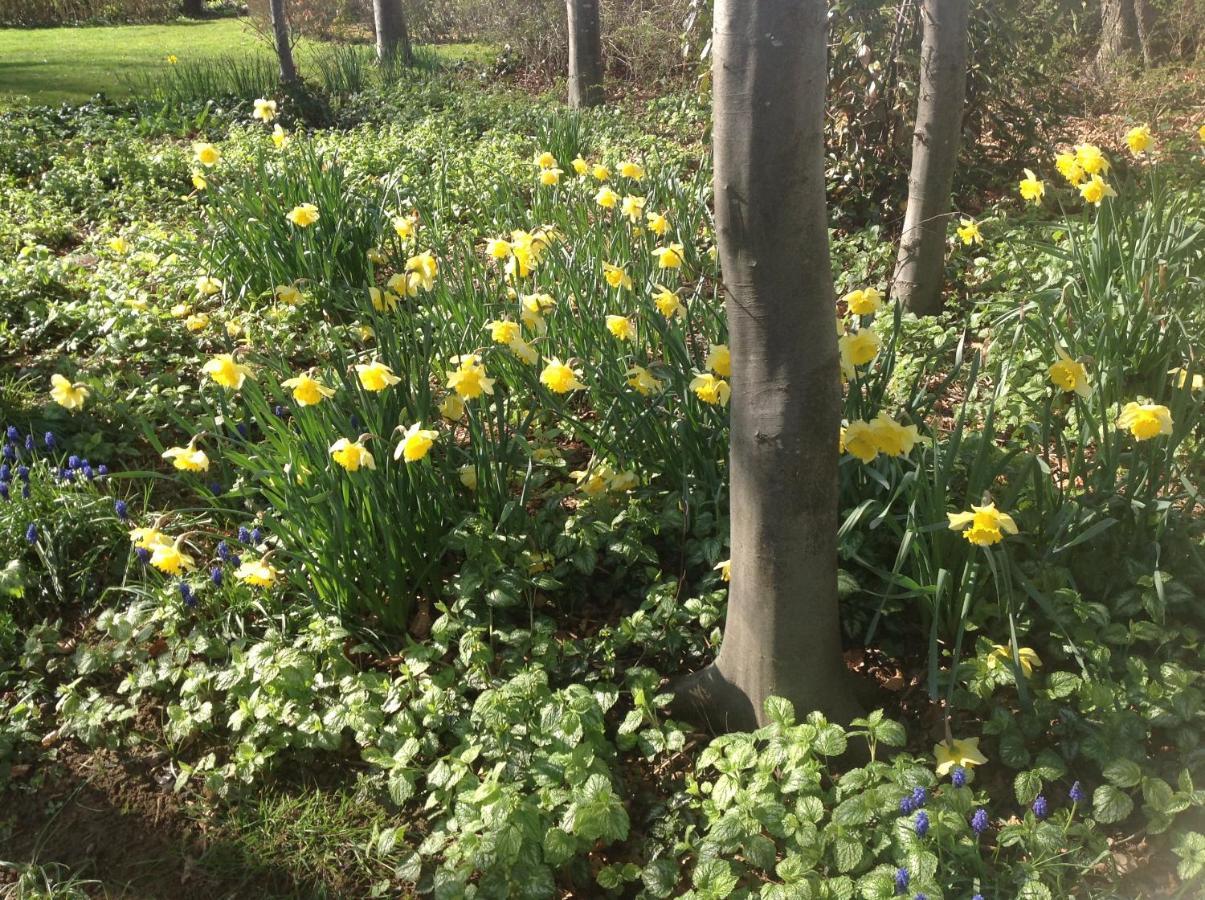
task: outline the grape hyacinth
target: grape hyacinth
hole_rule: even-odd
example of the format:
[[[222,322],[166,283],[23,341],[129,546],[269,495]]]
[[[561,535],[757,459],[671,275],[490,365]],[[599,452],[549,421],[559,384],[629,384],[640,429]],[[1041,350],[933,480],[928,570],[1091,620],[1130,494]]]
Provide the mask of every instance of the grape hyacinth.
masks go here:
[[[228,544],[224,539],[217,544],[216,550],[218,557],[224,562],[230,562],[232,555]]]
[[[911,794],[902,798],[899,802],[899,810],[902,815],[909,815],[915,810],[915,806]]]
[[[0,481],[0,499],[7,501],[10,499],[10,486],[8,481]]]
[[[121,499],[116,499],[114,505],[115,513],[118,519],[124,522],[128,520],[128,507],[127,502]]]
[[[244,526],[240,526],[237,534],[237,538],[240,543],[246,544],[251,541],[251,532]]]
[[[186,581],[179,582],[179,591],[182,599],[186,606],[192,607],[196,605],[196,599],[190,586]]]
[[[251,530],[250,537],[252,545],[259,545],[263,540],[263,531],[257,527]]]
[[[56,438],[53,432],[49,431],[44,433],[43,441],[47,450],[53,450],[56,445]]]
[[[143,547],[137,547],[135,550],[135,554],[140,564],[145,567],[149,563],[151,556],[151,552]]]
[[[1049,808],[1048,803],[1044,795],[1039,795],[1032,804],[1032,810],[1036,818],[1041,819],[1045,819],[1049,814]]]
[[[910,880],[910,874],[906,868],[898,868],[894,876],[895,892],[898,895],[904,894],[908,887]]]
[[[218,566],[213,566],[210,570],[210,581],[217,587],[221,587],[223,583],[223,576],[222,569]]]
[[[37,543],[38,537],[38,529],[36,523],[30,523],[27,528],[25,534],[25,538],[28,543],[32,545]]]
[[[1074,782],[1069,791],[1069,797],[1073,803],[1082,803],[1086,799],[1086,795],[1079,781],[1078,780]]]
[[[919,786],[913,789],[911,797],[914,809],[922,808],[926,805],[928,797],[927,790],[924,786]]]
[[[19,429],[13,425],[8,425],[6,431],[6,438],[9,444],[16,444],[20,437]]]
[[[975,834],[980,835],[989,828],[989,820],[985,809],[979,807],[973,815],[971,819],[971,827]]]
[[[954,787],[963,787],[966,783],[966,772],[965,768],[961,766],[957,766],[953,771],[951,780]]]
[[[930,821],[927,813],[922,810],[917,813],[914,822],[916,834],[920,837],[925,837],[929,830],[930,826]]]

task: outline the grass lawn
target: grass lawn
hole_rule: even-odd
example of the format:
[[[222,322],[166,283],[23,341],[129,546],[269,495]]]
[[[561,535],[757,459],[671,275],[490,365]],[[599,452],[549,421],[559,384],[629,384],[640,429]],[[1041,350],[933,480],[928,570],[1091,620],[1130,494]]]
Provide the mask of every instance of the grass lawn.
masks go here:
[[[42,105],[84,101],[100,91],[113,98],[129,95],[135,83],[168,64],[165,57],[175,55],[181,62],[224,57],[242,53],[271,56],[272,48],[247,20],[226,18],[207,22],[185,21],[163,25],[29,29],[0,29],[0,107],[23,101]],[[475,59],[489,54],[481,45],[454,45],[439,48],[439,55],[450,60]],[[298,58],[304,71],[304,46]]]

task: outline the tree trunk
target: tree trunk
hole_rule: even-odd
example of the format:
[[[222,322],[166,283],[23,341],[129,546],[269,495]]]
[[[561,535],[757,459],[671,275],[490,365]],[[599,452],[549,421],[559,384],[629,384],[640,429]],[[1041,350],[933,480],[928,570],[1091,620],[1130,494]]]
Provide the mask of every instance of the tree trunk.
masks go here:
[[[1159,19],[1158,12],[1148,0],[1133,0],[1134,15],[1138,44],[1142,55],[1143,65],[1150,70],[1164,60],[1167,55],[1167,47],[1159,28]]]
[[[414,62],[402,0],[373,0],[377,53],[379,62],[383,64],[392,63],[400,55],[403,65],[410,66]]]
[[[1101,0],[1101,37],[1095,63],[1098,75],[1106,79],[1114,76],[1135,62],[1135,55],[1139,49],[1138,28],[1133,0]]]
[[[181,9],[183,15],[190,18],[199,18],[203,17],[205,11],[204,4],[204,0],[182,0]]]
[[[599,106],[604,101],[603,84],[603,65],[599,0],[566,0],[569,38],[569,105],[573,108]]]
[[[281,80],[283,84],[291,84],[297,81],[296,67],[294,63],[285,8],[285,0],[269,0],[269,8],[275,46],[279,61]]]
[[[958,155],[966,83],[969,0],[923,0],[921,11],[923,30],[919,91],[906,213],[892,288],[893,296],[919,315],[935,315],[942,309],[942,281],[948,224],[952,214],[950,203],[953,177]]]
[[[841,653],[837,592],[838,448],[841,402],[837,343],[832,323],[835,307],[828,243],[822,132],[826,85],[826,0],[717,0],[714,16],[714,194],[732,362],[730,473],[731,582],[723,643],[715,662],[676,688],[675,711],[723,730],[752,728],[765,721],[763,702],[773,694],[792,701],[800,715],[815,709],[843,721],[858,713]]]

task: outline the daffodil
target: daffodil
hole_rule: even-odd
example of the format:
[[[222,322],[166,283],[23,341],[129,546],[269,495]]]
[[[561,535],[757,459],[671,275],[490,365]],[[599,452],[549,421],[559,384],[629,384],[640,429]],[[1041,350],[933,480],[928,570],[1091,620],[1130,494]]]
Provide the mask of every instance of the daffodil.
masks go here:
[[[335,390],[329,387],[319,380],[304,373],[281,382],[283,387],[290,388],[293,399],[301,406],[311,406],[316,405],[324,399],[334,396]]]
[[[839,440],[844,450],[858,459],[865,464],[872,462],[879,454],[879,446],[872,427],[869,422],[859,420],[850,423],[843,431]]]
[[[592,177],[599,182],[605,182],[609,180],[611,176],[610,169],[606,166],[601,164],[595,164],[591,171]]]
[[[642,180],[645,176],[645,171],[644,167],[637,163],[632,161],[625,161],[620,163],[619,170],[621,177],[628,178],[637,181]]]
[[[202,372],[209,375],[212,380],[223,387],[235,390],[241,389],[246,378],[252,375],[251,369],[244,365],[237,363],[232,354],[219,354],[205,363],[202,368]]]
[[[508,258],[512,252],[512,245],[506,239],[500,238],[487,240],[486,249],[486,254],[492,258],[502,260]]]
[[[372,470],[376,468],[374,457],[368,449],[358,440],[354,442],[345,438],[341,438],[329,447],[329,452],[333,460],[349,472],[356,472],[362,467]]]
[[[1137,155],[1148,152],[1153,146],[1154,142],[1150,127],[1146,124],[1132,128],[1125,134],[1125,140],[1131,153]]]
[[[1085,173],[1074,152],[1064,152],[1058,154],[1055,159],[1056,168],[1072,186],[1078,186],[1085,177]]]
[[[288,134],[278,122],[273,128],[271,138],[276,149],[282,149],[288,141]]]
[[[951,530],[962,531],[965,539],[973,545],[985,547],[998,543],[1003,540],[1004,533],[1017,535],[1018,529],[1013,519],[1008,514],[998,511],[993,502],[983,506],[972,506],[971,511],[948,514],[948,526]]]
[[[1033,171],[1029,169],[1023,169],[1026,177],[1019,182],[1019,191],[1022,198],[1027,201],[1035,204],[1040,203],[1045,191],[1045,186],[1043,182],[1037,178]]]
[[[570,163],[576,175],[583,176],[589,172],[590,167],[588,162],[580,156],[578,156]]]
[[[384,312],[395,309],[401,300],[394,292],[389,290],[384,291],[374,286],[369,288],[369,295],[371,304],[376,311],[380,312]],[[402,276],[402,282],[405,283],[405,276]]]
[[[1169,408],[1163,405],[1131,401],[1125,404],[1116,422],[1116,428],[1123,430],[1128,430],[1136,440],[1143,441],[1151,439],[1159,435],[1170,435],[1173,431],[1173,422]]]
[[[176,65],[178,62],[178,57],[173,54],[168,54],[165,58],[166,62],[170,65]]]
[[[1076,159],[1083,172],[1087,175],[1107,174],[1110,167],[1108,161],[1098,146],[1090,144],[1082,144],[1075,147]]]
[[[476,491],[478,486],[478,479],[476,467],[471,464],[462,465],[458,470],[458,477],[463,486],[470,491]]]
[[[197,332],[206,328],[210,322],[210,316],[205,313],[199,313],[188,316],[185,322],[185,328],[191,332]]]
[[[171,460],[175,468],[182,471],[197,472],[205,472],[209,470],[210,460],[203,450],[198,449],[195,444],[196,437],[185,447],[173,447],[161,453],[162,459]]]
[[[425,251],[407,259],[405,271],[416,273],[420,278],[422,288],[427,291],[432,290],[439,268],[438,261],[430,251]]]
[[[412,463],[423,459],[428,453],[438,436],[438,432],[428,429],[423,429],[421,422],[417,422],[411,426],[403,430],[403,437],[395,449],[394,454],[394,460],[403,459],[407,463]]]
[[[130,246],[128,242],[121,236],[117,236],[108,240],[107,245],[112,252],[122,255],[128,253]]]
[[[294,285],[278,285],[274,287],[273,294],[276,300],[287,305],[295,305],[302,300],[302,291]]]
[[[250,560],[242,563],[234,573],[237,579],[253,586],[267,588],[272,586],[279,578],[280,572],[270,564],[266,556],[258,560]]]
[[[718,344],[709,346],[709,351],[705,359],[705,366],[720,377],[731,377],[731,357],[729,348],[727,344]]]
[[[639,485],[639,479],[635,472],[632,471],[614,472],[610,478],[608,484],[609,489],[613,492],[620,493],[632,491]]]
[[[468,354],[451,360],[458,368],[446,372],[447,386],[463,399],[474,399],[486,394],[493,394],[495,380],[486,377],[484,366],[480,364],[475,354]]]
[[[534,161],[539,168],[544,169],[554,168],[558,164],[555,155],[547,150],[537,153]]]
[[[1205,385],[1205,377],[1199,372],[1193,374],[1189,383],[1189,374],[1188,370],[1182,367],[1177,367],[1169,370],[1168,374],[1175,376],[1173,380],[1176,386],[1181,389],[1188,386],[1191,391],[1201,390]]]
[[[519,324],[510,320],[502,319],[487,323],[491,339],[495,344],[508,345],[521,338],[521,328]]]
[[[595,202],[600,206],[607,209],[613,209],[619,202],[620,198],[618,194],[608,186],[603,186],[595,195]]]
[[[721,579],[725,582],[731,582],[731,558],[717,563],[713,568],[714,570],[719,571]]]
[[[869,424],[874,443],[878,451],[889,457],[906,457],[920,439],[916,425],[901,425],[884,412],[880,412]]]
[[[703,373],[695,376],[689,384],[689,388],[702,401],[710,405],[727,406],[732,392],[728,383],[710,373]]]
[[[1098,174],[1096,174],[1079,185],[1079,190],[1082,198],[1087,202],[1098,206],[1106,198],[1116,196],[1116,191]]]
[[[651,212],[646,215],[646,219],[648,230],[659,237],[664,236],[670,226],[667,218],[663,213],[655,212]]]
[[[588,470],[577,470],[569,473],[572,478],[578,482],[579,489],[588,496],[593,497],[603,494],[607,491],[610,473],[606,466],[601,465]]]
[[[540,382],[556,394],[564,394],[576,390],[585,389],[585,385],[579,380],[580,372],[575,371],[571,367],[554,357],[547,362],[539,377]]]
[[[389,366],[377,359],[369,363],[355,365],[355,370],[361,384],[367,391],[380,392],[395,384],[399,383],[401,379],[395,375]]]
[[[623,198],[621,206],[621,213],[628,218],[631,224],[636,224],[640,222],[642,217],[645,204],[645,198],[640,196],[628,195]]]
[[[442,400],[438,407],[441,415],[445,419],[449,421],[458,421],[464,416],[465,410],[465,405],[464,401],[458,393],[451,393]]]
[[[983,244],[983,238],[978,225],[973,219],[964,217],[960,219],[960,223],[956,230],[957,236],[964,245],[979,244]]]
[[[630,341],[635,337],[636,331],[635,325],[632,320],[624,316],[618,315],[607,315],[605,318],[605,323],[608,330],[613,336],[622,341]]]
[[[1039,656],[1033,649],[1026,647],[1019,647],[1017,654],[1024,677],[1029,677],[1035,668],[1042,668],[1042,662]],[[1005,645],[994,645],[987,659],[988,668],[995,668],[1010,665],[1013,661],[1013,654],[1011,648]]]
[[[254,109],[252,117],[265,123],[272,121],[276,117],[277,111],[277,103],[273,100],[259,98],[254,101]]]
[[[417,272],[401,272],[392,274],[387,282],[387,286],[394,302],[400,301],[401,297],[416,297],[422,285],[422,275]]]
[[[1090,387],[1086,368],[1082,363],[1069,357],[1066,351],[1061,346],[1056,348],[1059,359],[1050,365],[1048,372],[1050,381],[1064,392],[1073,392],[1082,397],[1090,396]]]
[[[661,392],[664,387],[663,383],[659,380],[646,368],[635,364],[627,372],[627,385],[645,397]]]
[[[172,543],[158,543],[149,548],[151,552],[150,564],[166,574],[175,576],[194,568],[195,564],[192,558],[183,552],[180,548],[181,538]]]
[[[870,328],[862,328],[855,332],[842,336],[839,340],[840,348],[843,356],[847,356],[852,366],[862,366],[874,359],[880,349],[881,341],[877,332]]]
[[[539,179],[540,183],[545,186],[550,186],[558,184],[563,171],[559,168],[549,168],[540,170]]]
[[[966,739],[951,739],[934,745],[933,752],[936,762],[936,774],[943,777],[956,767],[969,768],[988,763],[987,759],[979,749],[979,738],[970,738]]]
[[[610,287],[621,289],[631,289],[633,285],[631,277],[627,272],[625,268],[608,263],[603,263],[604,274],[604,278]]]
[[[680,318],[685,316],[686,308],[681,302],[676,292],[658,284],[653,296],[653,301],[659,313],[668,320],[676,317]]]
[[[307,202],[296,206],[286,214],[285,218],[294,225],[300,228],[305,228],[317,222],[321,216],[317,206],[312,203]]]
[[[408,240],[413,237],[417,228],[417,216],[413,214],[407,215],[396,215],[391,218],[391,225],[398,238],[404,240]]]
[[[683,263],[684,246],[680,243],[672,243],[667,246],[655,248],[652,253],[658,260],[659,269],[677,269],[681,267]]]
[[[81,383],[73,383],[58,373],[51,375],[51,387],[50,394],[53,401],[59,405],[71,411],[82,409],[90,394],[89,389]]]
[[[520,338],[517,338],[507,344],[507,346],[511,353],[524,364],[530,366],[535,364],[538,359],[538,354],[535,348],[528,342]]]
[[[882,294],[873,287],[855,290],[846,294],[843,299],[850,313],[860,316],[872,315],[878,312],[882,304]],[[844,334],[844,323],[838,320],[838,334]]]
[[[153,550],[155,546],[162,544],[170,544],[172,540],[156,528],[140,527],[131,530],[130,537],[133,546],[138,549]]]
[[[217,164],[221,158],[221,154],[217,147],[210,143],[197,143],[193,145],[194,155],[197,162],[206,167],[211,167]]]

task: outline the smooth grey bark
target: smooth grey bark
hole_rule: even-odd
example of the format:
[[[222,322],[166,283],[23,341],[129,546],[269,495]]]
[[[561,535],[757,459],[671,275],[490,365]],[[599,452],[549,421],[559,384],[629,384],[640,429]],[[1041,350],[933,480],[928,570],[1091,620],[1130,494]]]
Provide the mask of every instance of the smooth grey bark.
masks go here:
[[[279,61],[281,81],[286,84],[291,84],[297,80],[297,73],[293,57],[285,8],[285,0],[269,0],[269,9],[275,47]]]
[[[1138,27],[1133,0],[1101,0],[1101,36],[1095,63],[1098,74],[1105,78],[1110,78],[1134,63],[1139,48]]]
[[[714,16],[714,195],[732,364],[730,470],[731,581],[723,642],[715,662],[675,687],[675,712],[721,730],[750,729],[764,722],[763,701],[772,694],[791,700],[800,716],[815,709],[844,722],[859,713],[841,653],[837,590],[838,452],[841,400],[837,341],[832,324],[835,305],[827,231],[822,132],[826,85],[826,0],[717,0]]]
[[[401,0],[373,0],[374,17],[378,61],[383,64],[389,64],[400,56],[402,63],[407,66],[413,65],[413,56],[404,9]]]
[[[948,224],[953,214],[950,206],[952,185],[959,147],[966,84],[969,0],[923,0],[921,11],[923,30],[919,91],[906,212],[892,288],[893,296],[918,315],[934,315],[942,308],[942,281]]]
[[[603,82],[603,64],[599,0],[566,0],[569,41],[568,103],[573,108],[599,106],[604,101]]]

